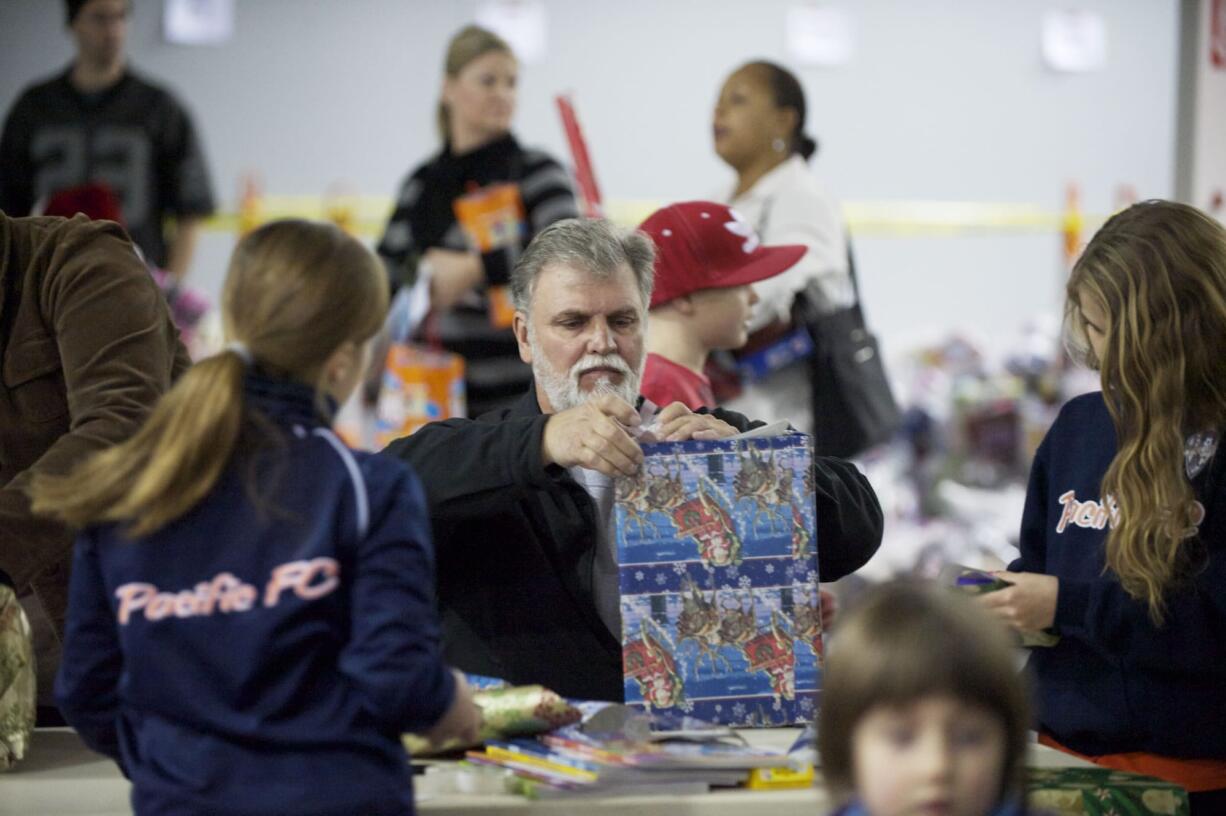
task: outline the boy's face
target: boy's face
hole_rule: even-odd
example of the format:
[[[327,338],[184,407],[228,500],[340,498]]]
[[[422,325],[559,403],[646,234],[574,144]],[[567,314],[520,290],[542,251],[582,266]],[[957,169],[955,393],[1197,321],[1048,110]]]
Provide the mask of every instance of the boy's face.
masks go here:
[[[700,290],[689,295],[694,308],[695,324],[701,343],[709,350],[730,350],[740,348],[748,339],[748,325],[752,312],[752,306],[758,302],[758,298],[751,285],[738,286]]]
[[[856,790],[871,816],[984,816],[996,805],[1005,769],[1006,737],[1003,722],[990,711],[944,696],[933,696],[902,707],[877,706],[862,717],[852,733],[852,765]]]

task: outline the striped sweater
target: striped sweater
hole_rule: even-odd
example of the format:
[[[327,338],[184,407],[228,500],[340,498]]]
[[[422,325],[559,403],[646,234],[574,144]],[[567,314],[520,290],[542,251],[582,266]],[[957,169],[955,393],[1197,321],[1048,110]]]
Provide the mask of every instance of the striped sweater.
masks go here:
[[[388,267],[394,287],[414,281],[420,257],[430,248],[468,250],[471,242],[457,220],[453,206],[457,198],[490,185],[509,182],[517,185],[526,215],[518,240],[481,255],[486,284],[456,307],[427,321],[423,337],[465,357],[469,416],[475,416],[512,403],[523,393],[532,378],[529,367],[521,361],[511,329],[494,329],[489,320],[486,287],[508,285],[512,267],[535,234],[553,222],[579,215],[567,172],[551,157],[540,151],[524,148],[509,134],[474,151],[456,156],[448,148],[412,172],[400,189],[395,209],[377,249]]]

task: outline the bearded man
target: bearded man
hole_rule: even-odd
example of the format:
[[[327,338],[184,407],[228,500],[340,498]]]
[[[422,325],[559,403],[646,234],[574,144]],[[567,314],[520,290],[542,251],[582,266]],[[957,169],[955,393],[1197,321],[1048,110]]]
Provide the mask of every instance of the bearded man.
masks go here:
[[[404,459],[418,472],[425,488],[433,524],[445,655],[449,663],[471,673],[500,677],[517,684],[540,683],[568,697],[621,701],[624,694],[612,478],[634,475],[642,462],[639,384],[644,359],[646,316],[652,290],[654,247],[646,234],[620,231],[604,219],[570,219],[554,223],[535,237],[511,273],[514,325],[521,357],[533,367],[534,384],[516,405],[472,419],[454,419],[431,424],[389,446],[384,453]],[[832,581],[862,566],[881,544],[882,514],[872,487],[853,465],[838,459],[815,456],[814,477],[820,575]],[[653,425],[654,438],[668,440],[723,438],[762,424],[722,409],[695,412],[678,403],[663,407]]]

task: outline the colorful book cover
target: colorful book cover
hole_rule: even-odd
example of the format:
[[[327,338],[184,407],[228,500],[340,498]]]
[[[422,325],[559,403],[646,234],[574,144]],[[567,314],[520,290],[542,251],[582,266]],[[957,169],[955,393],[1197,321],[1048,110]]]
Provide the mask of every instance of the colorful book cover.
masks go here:
[[[645,460],[638,477],[617,480],[615,512],[621,595],[625,703],[651,709],[673,709],[728,725],[786,725],[811,721],[815,717],[821,681],[821,634],[812,474],[812,441],[804,434],[789,432],[777,436],[643,445]]]

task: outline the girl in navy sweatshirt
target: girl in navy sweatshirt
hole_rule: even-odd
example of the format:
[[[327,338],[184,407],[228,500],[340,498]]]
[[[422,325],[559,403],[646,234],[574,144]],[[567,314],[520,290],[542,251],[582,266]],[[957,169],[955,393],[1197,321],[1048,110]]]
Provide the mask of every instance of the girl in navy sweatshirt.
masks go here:
[[[1226,813],[1226,570],[1226,455],[1217,454],[1226,414],[1226,228],[1193,208],[1172,202],[1148,200],[1113,216],[1092,239],[1069,276],[1066,315],[1074,345],[1101,374],[1102,392],[1079,397],[1066,405],[1036,454],[1021,528],[1021,557],[1001,577],[1015,585],[982,599],[1018,631],[1053,630],[1061,638],[1054,647],[1034,649],[1030,661],[1039,687],[1041,740],[1109,767],[1145,773],[1173,781],[1189,789],[1194,813]]]
[[[67,477],[38,480],[32,490],[35,509],[84,529],[76,543],[63,661],[55,692],[65,716],[91,748],[113,757],[133,783],[132,803],[137,814],[412,814],[411,771],[398,736],[403,730],[472,738],[481,719],[464,682],[441,662],[433,589],[434,558],[422,488],[399,460],[351,452],[328,427],[336,405],[350,394],[362,370],[365,344],[381,325],[387,302],[385,275],[374,256],[334,226],[285,220],[267,225],[245,237],[235,250],[222,297],[229,347],[186,372],[137,435],[85,462]]]

